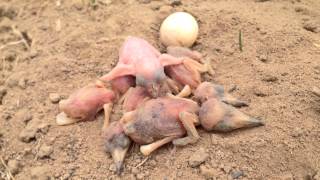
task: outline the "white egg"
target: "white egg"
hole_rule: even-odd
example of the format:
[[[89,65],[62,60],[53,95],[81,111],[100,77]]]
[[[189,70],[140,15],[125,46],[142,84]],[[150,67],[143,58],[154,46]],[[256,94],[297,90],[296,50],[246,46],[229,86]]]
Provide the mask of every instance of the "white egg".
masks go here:
[[[179,46],[190,47],[196,41],[198,34],[198,24],[196,20],[191,14],[184,12],[177,12],[170,15],[165,19],[161,25],[160,30],[160,39],[162,43],[166,46]]]

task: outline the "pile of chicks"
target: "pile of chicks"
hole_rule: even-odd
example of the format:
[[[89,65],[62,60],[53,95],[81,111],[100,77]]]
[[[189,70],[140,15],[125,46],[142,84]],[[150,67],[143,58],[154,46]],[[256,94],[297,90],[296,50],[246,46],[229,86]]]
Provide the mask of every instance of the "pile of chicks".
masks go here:
[[[128,37],[125,41],[120,50],[118,63],[110,72],[103,76],[96,82],[88,85],[70,95],[68,99],[61,101],[59,105],[61,113],[57,115],[57,125],[64,125],[87,120],[93,120],[98,112],[103,109],[105,116],[102,134],[105,144],[105,150],[111,154],[115,164],[117,172],[121,172],[126,153],[132,142],[140,145],[141,154],[148,155],[164,144],[171,142],[176,146],[183,146],[197,142],[200,137],[196,128],[200,124],[206,131],[227,132],[241,128],[256,127],[264,124],[261,120],[253,118],[239,111],[234,107],[247,106],[245,102],[232,97],[221,85],[201,81],[201,73],[214,73],[209,62],[202,63],[203,59],[200,53],[184,47],[167,47],[167,52],[162,54],[145,40],[137,37]],[[122,118],[110,123],[109,118],[111,114],[113,105],[116,102],[121,103],[124,112]]]

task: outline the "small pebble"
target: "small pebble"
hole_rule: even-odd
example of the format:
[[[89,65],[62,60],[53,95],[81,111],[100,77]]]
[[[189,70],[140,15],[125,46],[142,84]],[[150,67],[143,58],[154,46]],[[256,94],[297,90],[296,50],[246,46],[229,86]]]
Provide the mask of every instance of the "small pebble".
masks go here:
[[[109,166],[109,170],[113,172],[116,172],[116,167],[114,163],[113,163]]]
[[[14,160],[10,160],[8,163],[8,167],[11,173],[14,175],[18,174],[21,170],[22,166],[19,162],[20,161]]]
[[[318,23],[312,21],[308,21],[304,23],[303,26],[304,29],[311,32],[316,33],[320,32],[320,27]]]
[[[26,89],[27,85],[27,80],[25,78],[21,78],[18,82],[18,86],[22,89]]]
[[[208,168],[203,165],[201,165],[200,168],[200,173],[207,179],[208,179],[218,176],[219,173],[216,169],[212,168]]]
[[[233,179],[237,179],[242,176],[244,175],[243,171],[233,171],[231,174],[231,175]]]
[[[39,150],[38,155],[38,156],[40,159],[47,158],[49,158],[53,151],[53,148],[50,146],[44,145],[43,144]]]
[[[139,180],[144,179],[144,174],[140,173],[136,175],[136,178]]]
[[[57,103],[61,100],[61,96],[59,94],[55,93],[50,93],[49,96],[50,101],[53,103]]]
[[[25,109],[18,111],[16,115],[15,114],[15,119],[16,117],[17,121],[24,122],[26,124],[31,120],[32,120],[33,117],[29,110]]]
[[[260,61],[265,63],[269,61],[267,56],[265,55],[259,55],[258,58]]]
[[[201,148],[195,152],[190,156],[189,161],[188,161],[190,166],[192,167],[196,167],[205,162],[209,157],[209,155],[204,148]]]

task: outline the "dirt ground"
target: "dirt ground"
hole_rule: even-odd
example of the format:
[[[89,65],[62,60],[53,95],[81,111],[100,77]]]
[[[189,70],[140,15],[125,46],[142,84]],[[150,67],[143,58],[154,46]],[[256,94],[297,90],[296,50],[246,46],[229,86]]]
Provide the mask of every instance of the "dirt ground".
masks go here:
[[[95,2],[75,1],[35,0],[1,0],[0,5],[0,153],[0,178],[9,179],[10,174],[16,179],[167,179],[292,179],[320,179],[320,98],[311,92],[313,87],[320,87],[320,0],[191,0],[174,1],[148,0],[102,0]],[[199,22],[200,30],[199,38],[193,48],[201,52],[211,59],[216,73],[214,77],[204,76],[212,81],[224,85],[227,89],[236,87],[232,94],[250,103],[249,107],[240,110],[265,120],[266,126],[224,134],[208,133],[199,128],[201,139],[196,144],[176,149],[171,143],[161,148],[146,159],[139,151],[137,146],[132,147],[125,162],[125,170],[121,176],[115,175],[111,157],[103,151],[103,142],[100,136],[103,116],[101,113],[94,121],[59,127],[55,123],[55,117],[59,111],[57,103],[51,103],[67,96],[75,90],[87,84],[111,69],[117,60],[119,47],[127,35],[132,35],[144,38],[160,49],[164,49],[160,43],[158,31],[161,21],[173,11],[187,11],[194,15]],[[209,155],[199,167],[191,167],[189,158],[194,155],[204,156]],[[239,29],[243,36],[243,52],[239,52],[238,39]],[[120,115],[116,113],[112,119],[117,119]]]

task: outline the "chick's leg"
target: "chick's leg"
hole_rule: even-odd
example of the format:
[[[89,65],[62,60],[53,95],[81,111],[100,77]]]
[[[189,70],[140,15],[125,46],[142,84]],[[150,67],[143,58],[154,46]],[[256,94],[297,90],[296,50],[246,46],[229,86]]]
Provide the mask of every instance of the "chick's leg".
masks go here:
[[[181,85],[177,82],[171,79],[172,78],[168,78],[167,77],[166,82],[168,85],[171,91],[175,93],[176,94],[178,94],[181,88]]]
[[[152,152],[165,144],[166,144],[172,141],[172,140],[178,138],[175,136],[169,136],[171,137],[167,137],[152,143],[147,145],[144,145],[140,146],[140,151],[143,155],[147,156],[151,154]]]
[[[195,127],[195,124],[199,124],[199,122],[198,118],[195,114],[187,112],[182,112],[179,114],[179,118],[187,132],[187,136],[185,137],[173,140],[173,144],[177,146],[183,146],[197,142],[197,141],[200,137]]]
[[[189,96],[192,92],[191,93],[191,89],[189,85],[185,85],[187,86],[183,86],[185,87],[180,91],[181,92],[176,95],[177,97],[181,97],[181,98]]]
[[[165,66],[174,65],[181,64],[183,62],[183,58],[179,58],[172,56],[168,54],[162,54],[159,56],[159,60],[161,64],[161,65],[165,67]]]
[[[136,112],[134,109],[134,111],[130,111],[125,113],[119,121],[120,122],[124,124],[126,124],[126,123],[131,121],[131,119],[132,121],[134,116]]]
[[[113,104],[111,103],[106,103],[108,104],[104,104],[104,106],[103,106],[105,118],[104,117],[103,129],[106,129],[109,125],[110,121],[110,117],[112,110],[112,108]]]
[[[189,71],[194,71],[194,69],[200,72],[201,73],[207,72],[212,75],[214,72],[211,66],[211,62],[208,60],[206,60],[205,64],[202,64],[194,60],[189,58],[185,58],[183,61],[183,63],[187,69],[191,70]]]
[[[173,56],[178,57],[188,57],[195,60],[200,61],[202,57],[201,53],[200,53],[197,51],[189,50],[191,49],[179,46],[171,46],[167,47],[167,53]]]
[[[122,64],[117,65],[115,68],[114,68],[107,74],[101,77],[100,78],[101,81],[106,82],[107,82],[121,76],[130,75],[134,75],[135,73],[134,67],[130,65]]]

